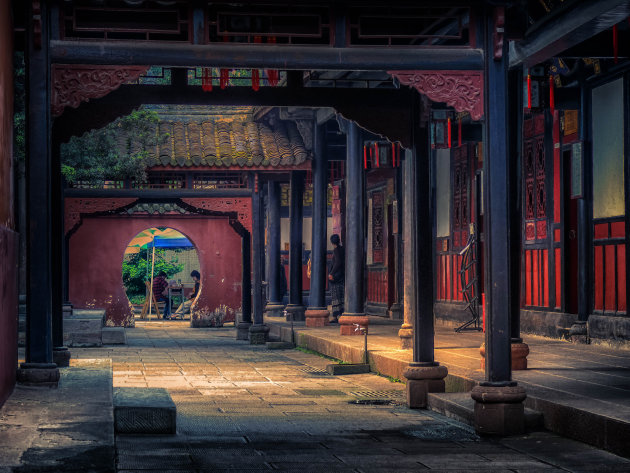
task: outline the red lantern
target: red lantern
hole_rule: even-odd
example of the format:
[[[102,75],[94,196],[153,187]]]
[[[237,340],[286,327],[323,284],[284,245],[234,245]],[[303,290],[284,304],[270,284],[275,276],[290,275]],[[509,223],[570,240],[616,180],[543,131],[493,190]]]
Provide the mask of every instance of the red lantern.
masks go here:
[[[380,168],[379,155],[379,150],[378,143],[374,143],[375,153],[375,159],[377,169],[379,166]]]
[[[229,80],[229,69],[221,69],[220,72],[220,85],[221,89],[225,89],[227,87]]]
[[[206,92],[211,92],[212,90],[212,70],[209,68],[204,68],[202,74],[202,90]]]
[[[367,169],[367,148],[364,144],[363,151],[364,169]]]
[[[259,70],[257,69],[253,69],[252,72],[252,88],[254,91],[258,91],[260,87],[260,81]]]
[[[530,109],[532,108],[532,96],[531,79],[531,75],[527,74],[527,108]]]
[[[447,134],[448,144],[448,148],[451,148],[452,144],[452,140],[451,123],[451,118],[448,118],[447,121]]]
[[[549,76],[549,100],[550,110],[552,115],[555,109],[555,96],[554,83],[553,76]]]

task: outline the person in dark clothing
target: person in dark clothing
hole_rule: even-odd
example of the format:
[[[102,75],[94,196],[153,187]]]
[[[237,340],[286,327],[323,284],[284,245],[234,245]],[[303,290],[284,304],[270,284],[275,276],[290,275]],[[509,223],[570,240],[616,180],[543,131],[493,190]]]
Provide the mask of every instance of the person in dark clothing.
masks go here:
[[[192,303],[199,294],[200,282],[200,274],[198,270],[194,270],[190,273],[192,278],[195,283],[193,292],[190,296],[188,300],[185,301],[179,306],[174,315],[174,317],[179,317],[183,319],[185,313],[190,310]]]
[[[165,307],[163,317],[165,319],[170,319],[171,305],[170,300],[168,296],[167,290],[169,285],[166,279],[167,274],[163,271],[160,271],[158,275],[153,279],[153,294],[155,297],[156,301],[161,302],[161,301],[165,302]]]
[[[328,276],[332,302],[332,318],[331,323],[338,323],[338,317],[344,312],[344,301],[345,293],[344,289],[345,271],[345,249],[340,244],[340,239],[338,234],[334,234],[329,238],[334,247],[332,263]]]

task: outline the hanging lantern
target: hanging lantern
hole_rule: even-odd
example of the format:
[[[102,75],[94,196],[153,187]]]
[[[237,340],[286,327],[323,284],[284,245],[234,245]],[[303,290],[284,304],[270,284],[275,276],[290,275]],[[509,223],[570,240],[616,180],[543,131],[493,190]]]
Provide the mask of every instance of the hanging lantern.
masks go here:
[[[532,106],[532,93],[531,76],[529,73],[527,76],[527,108],[531,110]]]
[[[392,143],[391,146],[392,163],[392,167],[396,167],[396,162],[395,147],[395,143]]]
[[[366,171],[367,167],[367,148],[365,144],[363,147],[363,158],[364,168]]]
[[[257,92],[260,88],[260,81],[259,70],[257,69],[253,69],[252,72],[252,89]]]
[[[619,45],[618,40],[618,26],[614,24],[613,29],[613,39],[614,57],[614,61],[616,65],[618,62]]]
[[[379,166],[380,168],[379,155],[379,150],[378,143],[374,143],[375,155],[375,161],[377,169]]]
[[[274,87],[276,87],[279,81],[279,71],[274,69],[269,69],[271,70],[266,70],[267,79],[269,86]],[[270,44],[276,44],[276,38],[275,36],[271,36],[267,38],[267,43]]]
[[[221,69],[220,72],[220,88],[224,90],[227,86],[229,82],[229,69]]]
[[[452,144],[452,138],[451,123],[451,119],[450,116],[447,120],[447,132],[448,148],[451,148]]]
[[[554,80],[553,76],[549,76],[549,104],[552,115],[555,109],[555,91],[554,86],[555,88]]]
[[[212,90],[212,69],[208,68],[204,68],[202,72],[202,90],[205,92],[211,92]]]

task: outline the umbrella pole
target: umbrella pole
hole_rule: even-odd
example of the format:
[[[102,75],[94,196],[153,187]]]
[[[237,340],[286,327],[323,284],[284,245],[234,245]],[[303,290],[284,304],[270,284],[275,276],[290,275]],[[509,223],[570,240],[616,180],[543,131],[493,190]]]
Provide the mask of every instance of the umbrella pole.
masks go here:
[[[149,310],[149,318],[150,320],[151,309],[152,311],[153,291],[154,267],[155,261],[155,246],[154,241],[153,239],[152,244],[153,248],[152,253],[151,277],[150,291]],[[157,307],[156,310],[157,312]]]

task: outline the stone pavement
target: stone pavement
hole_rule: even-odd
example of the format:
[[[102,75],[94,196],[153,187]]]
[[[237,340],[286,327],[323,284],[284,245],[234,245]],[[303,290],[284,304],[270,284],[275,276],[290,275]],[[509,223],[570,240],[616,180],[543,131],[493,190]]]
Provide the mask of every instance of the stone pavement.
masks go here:
[[[480,439],[466,426],[429,411],[410,410],[404,406],[404,385],[373,374],[330,376],[324,371],[329,359],[296,350],[272,350],[235,340],[234,328],[208,329],[190,329],[184,321],[138,322],[136,328],[127,330],[128,346],[94,349],[72,349],[75,364],[85,357],[111,358],[113,365],[114,386],[167,388],[178,408],[178,434],[173,436],[116,435],[117,469],[119,473],[255,471],[338,472],[472,471],[630,471],[630,460],[546,432],[497,441]],[[387,404],[370,404],[370,400],[379,400]]]
[[[593,345],[575,345],[566,341],[536,336],[523,335],[524,341],[529,344],[528,370],[513,372],[513,378],[526,388],[528,397],[525,402],[526,407],[542,412],[546,429],[630,457],[630,351]],[[446,380],[446,390],[452,392],[470,391],[474,385],[484,379],[484,373],[481,369],[479,348],[483,341],[483,333],[470,331],[455,333],[452,327],[438,324],[436,328],[435,347],[435,360],[448,367],[449,375]],[[297,322],[291,335],[290,324],[278,318],[269,318],[265,321],[271,326],[271,335],[281,336],[283,340],[294,340],[300,345],[343,361],[361,362],[363,355],[363,337],[339,336],[339,326],[308,328]],[[401,322],[370,316],[368,343],[369,358],[372,370],[403,380],[403,370],[412,359],[412,350],[400,350],[400,339],[397,334]]]

